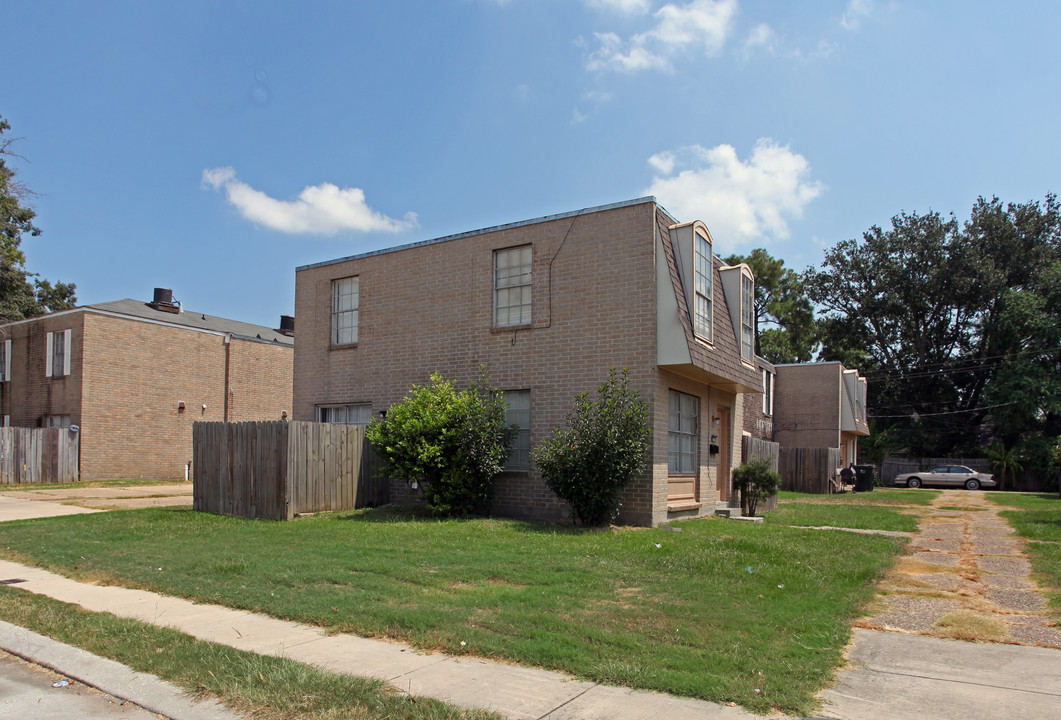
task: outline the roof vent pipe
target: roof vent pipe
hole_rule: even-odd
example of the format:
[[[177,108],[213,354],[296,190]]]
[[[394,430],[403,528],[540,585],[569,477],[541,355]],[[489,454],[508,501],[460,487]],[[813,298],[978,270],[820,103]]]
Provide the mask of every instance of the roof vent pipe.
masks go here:
[[[288,315],[280,315],[280,321],[279,332],[284,335],[293,337],[295,333],[294,328],[295,317]]]

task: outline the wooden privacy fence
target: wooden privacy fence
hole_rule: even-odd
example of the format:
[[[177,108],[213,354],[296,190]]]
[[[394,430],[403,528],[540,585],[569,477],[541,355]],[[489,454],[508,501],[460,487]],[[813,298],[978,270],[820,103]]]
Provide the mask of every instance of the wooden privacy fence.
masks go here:
[[[13,484],[73,482],[79,480],[79,456],[80,434],[75,428],[35,428],[5,427],[0,429],[0,484],[5,485]]]
[[[773,470],[778,471],[780,445],[778,443],[748,436],[742,436],[742,449],[741,458],[742,464],[755,460],[766,458],[771,460],[771,466]],[[758,503],[755,511],[759,514],[764,514],[777,507],[778,497],[775,495]],[[748,508],[742,497],[741,503],[742,511],[747,512]]]
[[[196,510],[244,517],[289,520],[301,513],[343,510],[386,503],[389,484],[374,472],[380,461],[366,446],[364,426],[305,422],[270,421],[237,423],[197,422],[193,425],[193,506]]]
[[[829,494],[834,491],[833,480],[841,461],[841,452],[839,448],[780,448],[778,469],[782,479],[781,490],[820,494]]]

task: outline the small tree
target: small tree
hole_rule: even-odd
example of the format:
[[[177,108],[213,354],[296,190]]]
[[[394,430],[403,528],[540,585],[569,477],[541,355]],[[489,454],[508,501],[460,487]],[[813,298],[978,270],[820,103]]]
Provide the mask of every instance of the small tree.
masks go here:
[[[570,504],[577,523],[593,526],[607,524],[617,516],[622,502],[622,492],[626,485],[645,470],[651,432],[647,423],[647,404],[639,399],[639,393],[629,388],[629,371],[624,369],[621,375],[612,367],[607,380],[598,387],[596,400],[591,400],[586,392],[576,396],[574,409],[567,417],[567,428],[555,428],[551,437],[540,444],[533,453],[533,459],[551,492]]]
[[[365,435],[384,460],[384,474],[390,478],[407,481],[421,488],[428,508],[437,516],[462,516],[482,511],[488,507],[493,480],[501,473],[515,431],[505,424],[505,404],[500,393],[490,388],[484,366],[479,381],[460,393],[438,373],[432,374],[430,385],[414,386],[410,395],[389,409],[385,419],[372,421]]]
[[[772,468],[772,461],[768,458],[762,458],[743,464],[733,472],[733,479],[734,487],[740,492],[750,517],[754,517],[758,504],[762,501],[776,494],[781,481],[780,474]]]
[[[1016,473],[1022,470],[1023,466],[1019,459],[1016,448],[1007,448],[1003,442],[996,441],[987,449],[986,453],[991,462],[992,471],[999,474],[999,490],[1005,490],[1007,477],[1012,474],[1015,480]]]

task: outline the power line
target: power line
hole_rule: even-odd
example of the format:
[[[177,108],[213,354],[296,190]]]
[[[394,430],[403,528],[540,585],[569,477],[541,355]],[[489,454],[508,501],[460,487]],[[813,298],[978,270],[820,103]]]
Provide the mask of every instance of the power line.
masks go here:
[[[874,415],[868,416],[873,419],[910,418],[915,416],[915,420],[924,417],[931,417],[953,415],[957,414],[975,412],[1018,404],[1017,401],[962,410],[948,411],[932,413],[919,413],[915,412],[899,415]]]

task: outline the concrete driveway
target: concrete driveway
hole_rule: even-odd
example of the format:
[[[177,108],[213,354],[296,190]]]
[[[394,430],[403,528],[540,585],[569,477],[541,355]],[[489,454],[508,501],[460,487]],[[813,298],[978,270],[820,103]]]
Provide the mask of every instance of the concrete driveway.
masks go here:
[[[162,484],[115,487],[72,487],[52,488],[36,485],[31,489],[0,491],[0,522],[4,521],[96,512],[103,510],[130,509],[170,506],[190,507],[192,503],[192,483],[168,483]]]

